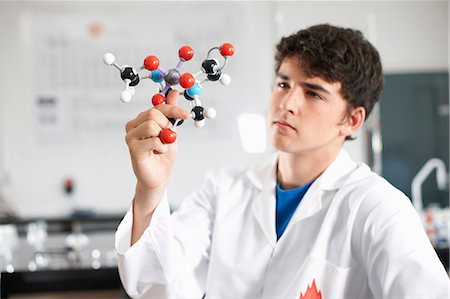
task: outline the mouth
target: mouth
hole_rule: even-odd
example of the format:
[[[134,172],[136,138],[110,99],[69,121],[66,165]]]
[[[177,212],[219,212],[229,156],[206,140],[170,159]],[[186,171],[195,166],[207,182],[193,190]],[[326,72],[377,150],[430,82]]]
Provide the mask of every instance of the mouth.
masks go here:
[[[282,130],[296,130],[293,126],[286,122],[281,120],[274,120],[272,124],[278,128]]]

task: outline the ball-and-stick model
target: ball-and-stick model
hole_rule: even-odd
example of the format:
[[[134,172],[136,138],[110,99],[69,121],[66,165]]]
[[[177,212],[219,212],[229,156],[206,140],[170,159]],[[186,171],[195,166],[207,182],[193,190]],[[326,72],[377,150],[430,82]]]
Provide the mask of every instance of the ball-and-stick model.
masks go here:
[[[160,84],[159,92],[152,96],[152,104],[156,106],[165,102],[167,94],[172,90],[172,86],[179,84],[184,89],[183,96],[189,101],[191,108],[191,117],[194,121],[195,126],[199,127],[203,127],[205,123],[205,118],[212,119],[216,116],[216,110],[211,107],[205,109],[200,100],[200,95],[203,89],[202,84],[208,81],[218,81],[224,85],[228,85],[231,80],[230,76],[224,73],[223,70],[227,63],[229,58],[234,54],[234,46],[229,43],[225,43],[220,46],[214,47],[209,50],[206,57],[201,64],[201,69],[194,74],[188,72],[181,74],[180,69],[184,62],[191,60],[194,55],[193,49],[188,46],[181,47],[178,52],[179,62],[175,67],[168,70],[161,68],[158,57],[151,55],[147,56],[144,60],[143,65],[136,69],[127,65],[120,66],[115,61],[115,56],[109,52],[105,54],[103,60],[105,64],[113,66],[119,70],[121,78],[125,85],[123,90],[120,95],[121,102],[129,103],[135,94],[135,86],[143,79],[151,79],[155,82]],[[164,129],[160,132],[159,137],[163,143],[173,143],[176,139],[176,126],[180,125],[184,120],[176,119],[170,119],[173,127]],[[211,55],[217,50],[224,59],[222,64],[215,58]],[[139,75],[139,72],[145,69],[151,72],[146,75]]]

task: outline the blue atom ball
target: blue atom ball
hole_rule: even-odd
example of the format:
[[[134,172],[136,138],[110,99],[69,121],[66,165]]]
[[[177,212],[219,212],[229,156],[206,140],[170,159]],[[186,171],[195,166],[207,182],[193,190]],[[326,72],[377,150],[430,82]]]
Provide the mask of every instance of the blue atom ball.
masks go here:
[[[155,70],[151,72],[151,78],[153,81],[158,83],[163,81],[163,75],[160,70]]]
[[[194,87],[189,88],[186,92],[190,97],[194,97],[196,95],[200,95],[202,91],[202,88],[197,84],[199,83],[196,83],[192,86]]]

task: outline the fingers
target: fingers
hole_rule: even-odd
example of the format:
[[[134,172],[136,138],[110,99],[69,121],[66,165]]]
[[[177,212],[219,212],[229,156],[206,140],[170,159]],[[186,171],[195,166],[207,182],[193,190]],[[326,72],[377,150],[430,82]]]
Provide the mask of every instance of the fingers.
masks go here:
[[[139,124],[139,126],[133,129],[126,134],[126,142],[131,152],[138,154],[147,154],[152,151],[156,153],[165,153],[168,149],[168,145],[163,143],[160,139],[159,135],[162,129],[155,121],[151,120]]]
[[[141,124],[148,121],[152,120],[158,124],[162,127],[166,127],[169,123],[168,119],[157,109],[153,108],[146,111],[139,113],[137,117],[126,124],[126,132],[129,133],[132,129],[136,128]]]
[[[126,133],[137,127],[144,122],[151,120],[155,121],[161,128],[165,128],[171,126],[171,124],[167,118],[186,119],[190,117],[190,113],[186,110],[176,105],[179,95],[178,91],[173,90],[169,93],[165,104],[158,105],[153,108],[141,113],[134,119],[130,121],[126,124]]]
[[[180,93],[176,90],[171,90],[167,96],[166,98],[166,102],[168,105],[172,105],[177,106],[178,104],[178,100]]]
[[[157,108],[165,115],[169,118],[174,118],[185,119],[189,117],[190,113],[184,109],[180,107],[178,107],[179,97],[180,93],[176,90],[171,90],[168,94],[166,98],[166,103],[164,104],[159,105],[155,108]]]
[[[153,138],[149,138],[135,141],[130,149],[132,151],[136,154],[147,154],[151,152],[158,154],[162,154],[167,152],[169,148],[167,144],[162,143],[159,137],[151,137]]]
[[[190,117],[190,113],[186,110],[178,106],[175,106],[167,104],[161,104],[163,105],[158,105],[157,109],[163,113],[167,118],[186,119]]]
[[[142,123],[138,126],[134,128],[127,132],[126,139],[127,143],[128,143],[132,140],[138,139],[139,140],[158,136],[162,129],[161,127],[156,121],[152,120],[149,120]]]

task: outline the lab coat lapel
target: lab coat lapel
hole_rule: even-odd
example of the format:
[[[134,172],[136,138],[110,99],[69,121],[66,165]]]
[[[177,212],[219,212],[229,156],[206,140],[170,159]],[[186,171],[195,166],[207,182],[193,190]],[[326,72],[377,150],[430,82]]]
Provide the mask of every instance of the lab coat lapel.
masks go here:
[[[274,248],[276,244],[275,215],[276,203],[275,193],[276,183],[276,171],[277,155],[273,155],[271,158],[248,171],[247,175],[257,189],[257,193],[254,198],[252,204],[252,211],[255,218],[262,230],[270,245]]]
[[[292,225],[304,219],[313,215],[321,209],[325,204],[323,195],[327,192],[331,192],[340,188],[345,182],[349,175],[358,165],[352,160],[344,149],[341,150],[337,157],[330,165],[315,181],[310,187],[304,196],[289,223]],[[287,231],[290,225],[288,223]]]
[[[323,173],[319,178],[320,189],[325,191],[329,191],[336,190],[343,186],[346,182],[350,173],[354,171],[358,167],[357,163],[353,161],[345,150],[341,148],[341,150],[337,157]]]
[[[265,161],[249,170],[247,174],[250,180],[258,190],[254,198],[252,205],[252,209],[254,216],[259,224],[271,246],[275,247],[277,242],[276,235],[275,219],[276,199],[275,195],[276,181],[276,171],[278,156],[279,155],[275,154]],[[341,150],[337,157],[315,182],[312,184],[299,205],[289,223],[284,234],[288,232],[289,228],[298,222],[317,213],[324,206],[323,197],[323,193],[336,190],[344,184],[348,176],[358,165],[352,160],[344,149]]]

